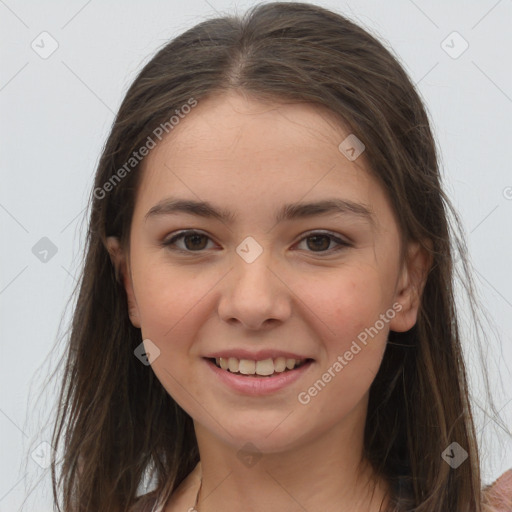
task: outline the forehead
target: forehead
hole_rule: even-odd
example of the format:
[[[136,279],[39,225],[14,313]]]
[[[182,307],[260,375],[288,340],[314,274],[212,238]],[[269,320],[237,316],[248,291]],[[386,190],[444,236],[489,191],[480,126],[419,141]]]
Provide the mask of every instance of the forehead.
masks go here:
[[[138,194],[137,205],[145,208],[141,215],[165,197],[180,195],[195,199],[214,198],[217,204],[232,206],[234,210],[265,204],[269,212],[276,211],[276,205],[285,202],[296,202],[302,199],[310,201],[334,194],[349,200],[371,204],[370,208],[376,210],[384,199],[381,187],[368,171],[364,153],[352,162],[340,151],[339,145],[351,134],[332,113],[314,105],[302,103],[278,103],[262,102],[234,92],[212,97],[199,101],[197,106],[152,150],[143,163],[143,175]]]
[[[335,118],[334,113],[323,107],[307,103],[288,102],[284,103],[268,100],[262,101],[235,91],[215,95],[200,101],[197,107],[191,112],[165,137],[160,149],[165,146],[177,150],[192,150],[218,156],[218,149],[242,149],[251,153],[258,151],[271,151],[275,156],[278,142],[282,149],[291,149],[298,151],[311,148],[317,153],[320,146],[338,145],[349,133],[340,119]]]

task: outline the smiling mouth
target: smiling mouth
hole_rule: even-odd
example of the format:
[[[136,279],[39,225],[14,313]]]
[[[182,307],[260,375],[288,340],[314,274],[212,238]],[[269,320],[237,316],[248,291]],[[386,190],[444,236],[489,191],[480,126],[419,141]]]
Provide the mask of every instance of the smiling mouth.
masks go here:
[[[278,376],[278,375],[291,372],[314,360],[310,358],[301,360],[287,359],[283,358],[269,359],[263,361],[239,360],[232,358],[222,361],[218,358],[205,358],[220,369],[236,375],[247,377],[256,377],[261,378]]]

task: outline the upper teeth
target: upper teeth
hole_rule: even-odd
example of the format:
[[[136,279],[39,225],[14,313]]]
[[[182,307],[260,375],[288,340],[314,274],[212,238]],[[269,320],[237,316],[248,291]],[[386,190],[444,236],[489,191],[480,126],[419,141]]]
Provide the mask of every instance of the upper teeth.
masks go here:
[[[238,359],[233,357],[225,358],[221,357],[215,359],[217,366],[219,366],[223,369],[232,372],[239,372],[246,375],[253,375],[255,374],[264,376],[271,375],[275,372],[282,372],[287,369],[291,370],[296,366],[304,362],[306,360],[298,360],[291,358],[279,357],[275,359],[270,358],[268,359],[258,361],[243,359]]]

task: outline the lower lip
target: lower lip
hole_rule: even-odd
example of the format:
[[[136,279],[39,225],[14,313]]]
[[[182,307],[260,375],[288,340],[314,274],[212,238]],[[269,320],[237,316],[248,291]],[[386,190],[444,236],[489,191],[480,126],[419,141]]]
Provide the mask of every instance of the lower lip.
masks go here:
[[[274,376],[268,377],[244,376],[221,369],[208,359],[205,360],[208,366],[222,382],[226,384],[233,389],[244,394],[258,396],[272,393],[282,389],[296,381],[308,371],[314,361],[310,360],[299,367],[293,370],[278,373]]]

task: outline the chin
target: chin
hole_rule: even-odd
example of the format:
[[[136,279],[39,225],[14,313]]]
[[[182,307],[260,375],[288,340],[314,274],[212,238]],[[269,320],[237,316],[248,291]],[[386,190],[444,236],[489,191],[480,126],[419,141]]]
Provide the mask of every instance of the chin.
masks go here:
[[[225,430],[217,433],[225,442],[233,447],[241,456],[246,452],[255,452],[256,456],[259,454],[265,454],[278,453],[296,448],[300,443],[303,432],[294,432],[289,429],[282,426],[276,428],[278,424],[284,420],[282,416],[279,421],[267,424],[263,426],[254,422],[234,425],[226,429],[229,433],[228,435]]]

